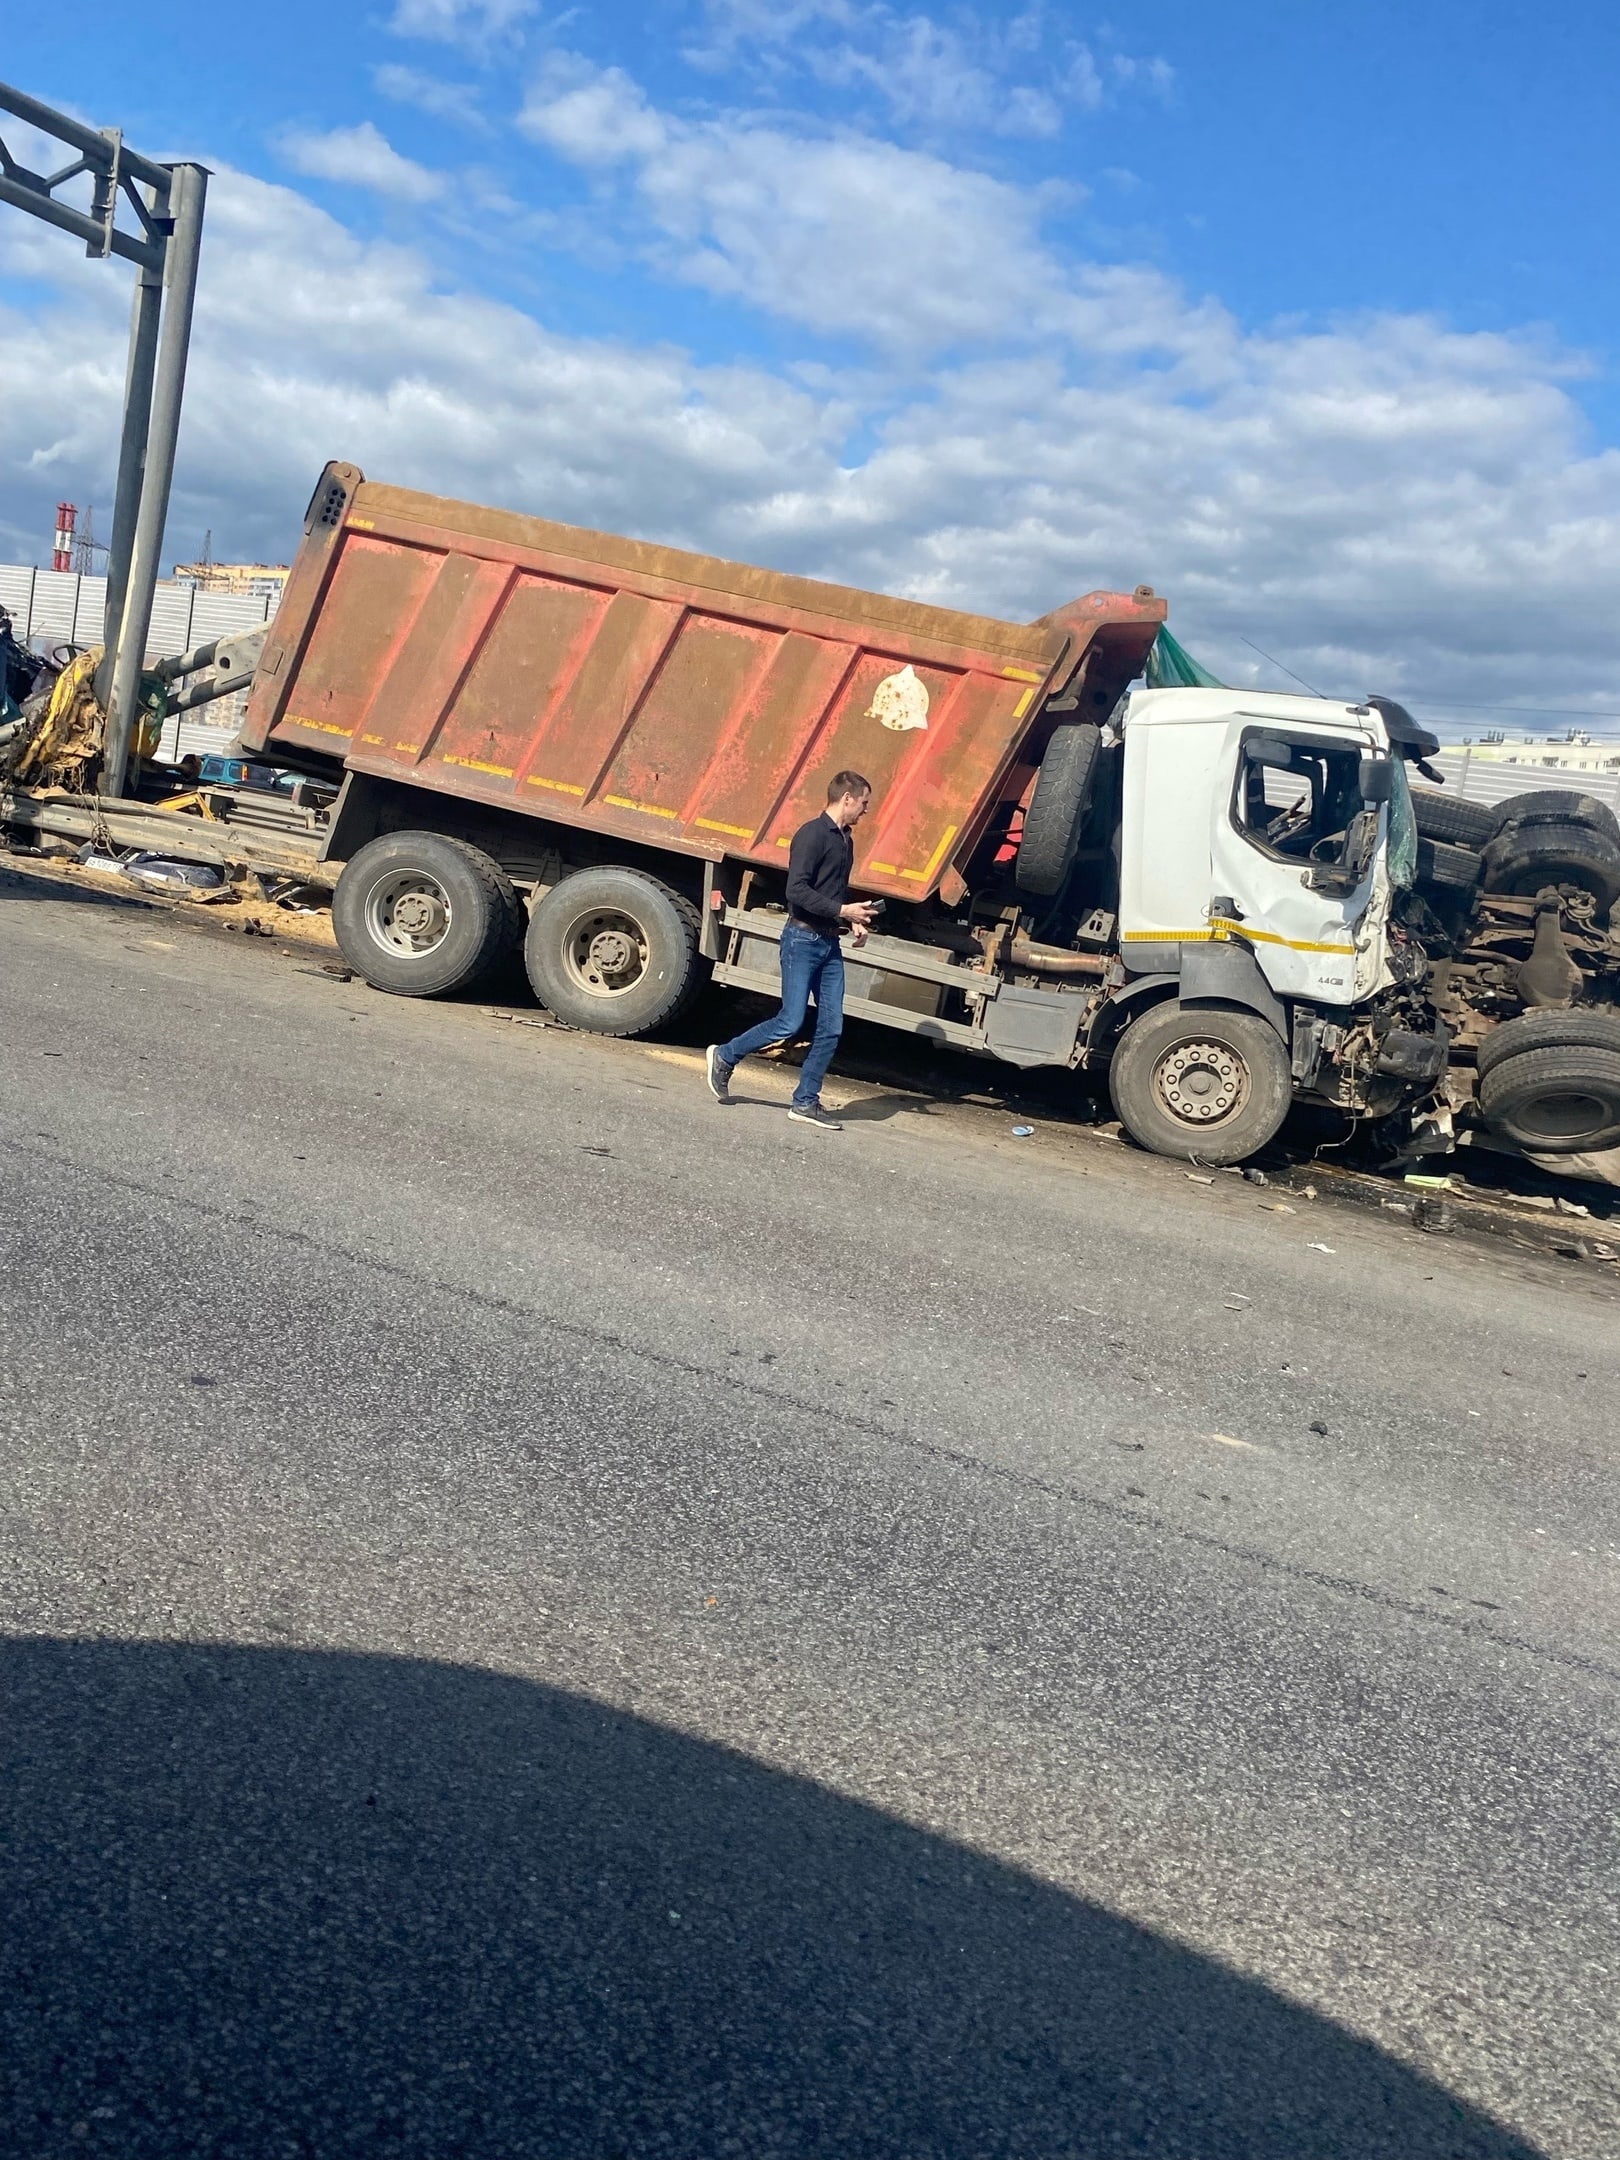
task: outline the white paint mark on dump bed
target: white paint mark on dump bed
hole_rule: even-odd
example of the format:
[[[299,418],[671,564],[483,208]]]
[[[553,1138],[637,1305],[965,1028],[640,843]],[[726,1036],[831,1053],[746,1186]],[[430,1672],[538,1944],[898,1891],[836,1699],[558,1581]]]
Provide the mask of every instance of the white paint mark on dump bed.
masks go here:
[[[928,724],[929,695],[926,687],[910,663],[878,683],[866,716],[877,719],[884,727],[896,732],[926,729]]]

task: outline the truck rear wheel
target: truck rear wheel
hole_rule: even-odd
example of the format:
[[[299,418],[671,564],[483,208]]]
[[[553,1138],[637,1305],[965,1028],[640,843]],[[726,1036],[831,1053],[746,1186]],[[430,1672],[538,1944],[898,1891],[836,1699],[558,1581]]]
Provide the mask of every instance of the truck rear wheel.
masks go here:
[[[625,868],[607,867],[578,871],[562,879],[534,908],[525,943],[525,964],[535,994],[558,1018],[581,1029],[616,1036],[644,1035],[673,1017],[700,987],[704,973],[696,950],[700,917],[691,903],[654,878]]]
[[[428,831],[385,835],[362,848],[342,870],[333,899],[333,928],[345,958],[364,979],[378,989],[404,996],[438,996],[469,986],[491,970],[516,943],[523,915],[513,882],[492,858],[461,840]]]
[[[1529,1152],[1553,1154],[1596,1152],[1620,1145],[1620,1053],[1607,1049],[1571,1045],[1519,1051],[1503,1058],[1481,1078],[1478,1106],[1491,1129]]]
[[[1416,829],[1420,837],[1477,849],[1481,848],[1497,834],[1501,822],[1497,811],[1489,806],[1442,794],[1433,789],[1414,788],[1411,793]]]
[[[1417,845],[1416,871],[1418,882],[1461,892],[1472,892],[1481,878],[1481,857],[1470,848],[1434,839],[1420,838]]]
[[[1142,1146],[1159,1154],[1221,1166],[1239,1163],[1265,1146],[1282,1126],[1292,1099],[1290,1063],[1284,1044],[1269,1022],[1251,1013],[1225,1008],[1187,1007],[1170,1000],[1130,1023],[1112,1055],[1109,1078],[1113,1104],[1127,1130]]]
[[[1620,822],[1611,806],[1584,792],[1556,789],[1536,789],[1519,794],[1495,806],[1493,830],[1488,838],[1515,828],[1538,824],[1561,823],[1584,825],[1620,843]]]
[[[1475,1058],[1480,1079],[1504,1060],[1531,1049],[1576,1047],[1598,1049],[1620,1056],[1620,1010],[1614,1007],[1546,1008],[1523,1013],[1498,1025],[1481,1041]]]
[[[1532,895],[1544,887],[1570,884],[1589,893],[1605,913],[1620,896],[1620,844],[1598,825],[1538,821],[1511,825],[1485,849],[1482,859],[1486,890],[1513,895]]]

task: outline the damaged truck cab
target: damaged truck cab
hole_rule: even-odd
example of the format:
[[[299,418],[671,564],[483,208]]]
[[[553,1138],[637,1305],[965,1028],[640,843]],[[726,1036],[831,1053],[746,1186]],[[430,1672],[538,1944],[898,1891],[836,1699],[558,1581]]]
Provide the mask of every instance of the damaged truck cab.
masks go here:
[[[1216,1162],[1238,1160],[1271,1138],[1294,1096],[1310,1097],[1359,1116],[1381,1116],[1432,1091],[1447,1063],[1447,1037],[1425,992],[1426,954],[1395,922],[1396,903],[1415,875],[1416,837],[1405,769],[1380,710],[1321,699],[1206,689],[1138,690],[1120,713],[1125,765],[1119,841],[1119,976],[1112,1003],[1137,1008],[1113,1052],[1115,1106],[1138,1137]]]

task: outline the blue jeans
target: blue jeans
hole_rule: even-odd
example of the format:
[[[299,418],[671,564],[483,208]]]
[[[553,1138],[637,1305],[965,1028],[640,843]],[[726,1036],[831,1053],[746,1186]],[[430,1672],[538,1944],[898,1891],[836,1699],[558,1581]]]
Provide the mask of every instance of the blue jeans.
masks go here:
[[[816,1105],[842,1031],[845,965],[837,934],[818,932],[790,920],[781,936],[782,1003],[778,1013],[720,1047],[719,1060],[728,1068],[768,1046],[791,1039],[803,1025],[812,993],[815,999],[816,1019],[813,1038],[792,1100],[797,1107]]]

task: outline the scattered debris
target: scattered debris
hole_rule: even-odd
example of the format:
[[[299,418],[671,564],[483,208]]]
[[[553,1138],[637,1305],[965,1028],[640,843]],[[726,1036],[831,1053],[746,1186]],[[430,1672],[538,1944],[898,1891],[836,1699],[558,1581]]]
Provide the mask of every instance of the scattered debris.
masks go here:
[[[1453,1189],[1453,1179],[1450,1175],[1407,1173],[1402,1181],[1409,1187],[1440,1191],[1449,1191]]]
[[[125,869],[126,855],[89,841],[76,851],[76,859],[82,868],[104,873],[121,874]]]
[[[1335,1253],[1336,1249],[1324,1243],[1317,1241],[1310,1241],[1308,1248],[1330,1255]]]
[[[261,887],[262,896],[281,910],[301,916],[314,916],[328,913],[331,898],[322,887],[294,878],[280,880],[268,887],[265,880],[255,874],[255,880]]]
[[[1324,1437],[1328,1435],[1329,1429],[1325,1421],[1319,1419],[1311,1420],[1308,1428],[1311,1433]]]
[[[1213,1175],[1190,1172],[1184,1174],[1188,1181],[1207,1186],[1213,1186],[1215,1181]]]
[[[199,894],[229,892],[224,871],[215,865],[190,862],[147,851],[139,851],[122,861],[122,874],[133,882],[157,890],[172,891],[189,898]]]
[[[1265,1172],[1245,1165],[1240,1172],[1245,1181],[1261,1186],[1266,1186],[1270,1182]]]
[[[1589,1217],[1590,1209],[1585,1205],[1570,1201],[1558,1195],[1555,1200],[1555,1207],[1557,1212],[1564,1215],[1582,1217]]]
[[[1279,1202],[1268,1202],[1259,1204],[1263,1211],[1280,1213],[1290,1215],[1297,1213],[1296,1209],[1287,1203]]]
[[[511,1011],[496,1007],[484,1007],[483,1012],[486,1017],[514,1024],[540,1029],[552,1028],[560,1024],[548,1016]]]
[[[1433,1233],[1449,1233],[1455,1228],[1455,1215],[1451,1202],[1442,1194],[1424,1194],[1417,1199],[1412,1212],[1412,1220],[1418,1229]]]
[[[1011,1129],[1013,1137],[1022,1138],[1032,1136],[1036,1129],[1029,1125],[1018,1125]]]
[[[1312,1184],[1308,1184],[1303,1187],[1303,1195],[1306,1199],[1314,1201],[1318,1196],[1316,1187]]]

